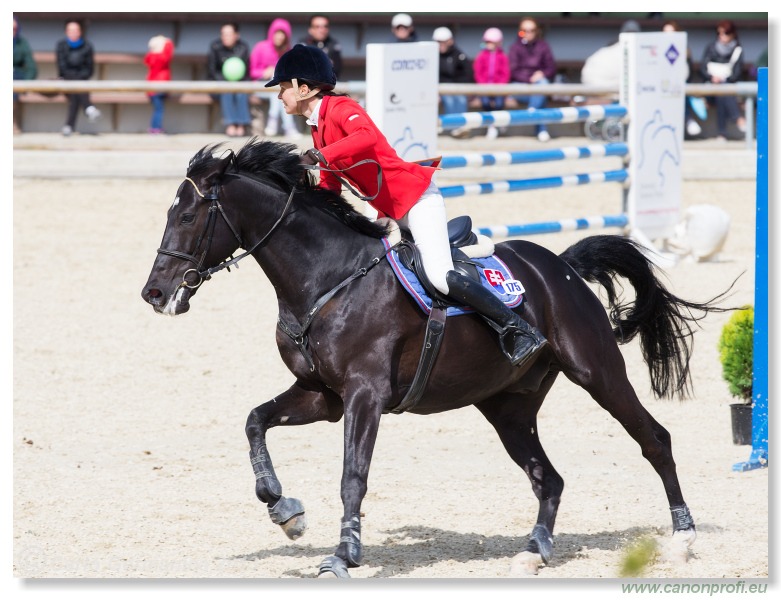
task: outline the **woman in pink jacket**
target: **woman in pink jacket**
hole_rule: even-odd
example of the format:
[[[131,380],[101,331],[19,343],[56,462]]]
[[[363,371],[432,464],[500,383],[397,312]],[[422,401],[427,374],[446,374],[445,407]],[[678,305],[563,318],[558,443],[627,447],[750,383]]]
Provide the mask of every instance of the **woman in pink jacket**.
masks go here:
[[[475,82],[479,84],[507,84],[510,80],[509,59],[502,49],[503,35],[499,28],[493,27],[486,30],[483,35],[482,49],[473,62],[473,70]],[[500,95],[498,96],[481,96],[482,111],[503,110],[505,97]],[[498,136],[498,129],[493,125],[488,127],[486,137],[493,139]]]
[[[287,20],[280,18],[274,19],[269,27],[267,39],[259,42],[254,47],[250,56],[250,78],[254,80],[270,80],[273,76],[275,67],[280,57],[291,48],[291,25]],[[290,138],[296,138],[300,136],[292,115],[286,114],[282,109],[280,104],[271,100],[264,134],[269,137],[279,135],[281,122],[283,132]]]
[[[432,284],[443,294],[448,295],[488,317],[502,328],[501,339],[509,345],[508,357],[514,366],[523,365],[548,342],[541,334],[509,308],[489,290],[454,269],[449,246],[444,198],[432,178],[435,169],[402,160],[365,110],[349,96],[333,92],[336,82],[331,61],[320,48],[298,44],[278,61],[273,78],[265,86],[280,86],[279,99],[286,113],[305,116],[312,132],[313,147],[301,155],[301,162],[306,165],[322,165],[320,185],[337,193],[341,192],[341,183],[329,169],[338,171],[365,195],[371,197],[370,203],[374,208],[397,221],[410,230],[420,251],[423,265]],[[370,161],[382,167],[380,174],[367,163],[351,169],[362,161]]]

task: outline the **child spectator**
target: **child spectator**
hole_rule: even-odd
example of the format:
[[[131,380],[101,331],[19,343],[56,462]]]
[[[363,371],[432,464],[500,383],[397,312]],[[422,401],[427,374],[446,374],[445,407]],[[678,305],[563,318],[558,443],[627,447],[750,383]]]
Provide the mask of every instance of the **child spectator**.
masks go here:
[[[502,48],[503,36],[502,31],[495,27],[491,27],[484,32],[481,45],[482,49],[476,57],[473,65],[475,82],[479,84],[507,84],[510,79],[509,60]],[[505,96],[481,96],[481,106],[483,111],[504,110]],[[486,137],[490,139],[495,139],[500,131],[492,124],[487,130]]]
[[[148,43],[148,51],[143,59],[148,68],[147,81],[171,81],[171,71],[170,66],[174,51],[173,42],[164,36],[158,35],[151,38]],[[166,93],[162,92],[149,92],[148,95],[153,108],[148,133],[153,134],[159,134],[164,133],[163,127]]]

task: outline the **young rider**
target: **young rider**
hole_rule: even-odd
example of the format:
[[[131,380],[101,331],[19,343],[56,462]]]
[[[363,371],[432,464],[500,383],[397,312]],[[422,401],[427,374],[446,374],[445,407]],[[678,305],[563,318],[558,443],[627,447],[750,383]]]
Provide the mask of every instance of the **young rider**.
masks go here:
[[[512,364],[521,366],[547,343],[543,336],[511,310],[489,290],[454,270],[449,244],[444,199],[432,179],[435,169],[402,160],[362,107],[350,97],[333,93],[336,80],[330,60],[319,48],[299,44],[281,56],[276,66],[273,78],[265,87],[280,85],[278,97],[287,113],[304,116],[312,129],[314,147],[301,154],[301,163],[308,165],[320,164],[330,169],[346,169],[365,159],[377,162],[381,167],[381,183],[373,163],[364,163],[344,173],[345,177],[366,195],[377,194],[369,203],[377,210],[409,228],[419,249],[427,276],[438,291],[471,307],[503,328],[502,338],[509,350]],[[341,193],[341,183],[333,173],[321,169],[319,186]]]

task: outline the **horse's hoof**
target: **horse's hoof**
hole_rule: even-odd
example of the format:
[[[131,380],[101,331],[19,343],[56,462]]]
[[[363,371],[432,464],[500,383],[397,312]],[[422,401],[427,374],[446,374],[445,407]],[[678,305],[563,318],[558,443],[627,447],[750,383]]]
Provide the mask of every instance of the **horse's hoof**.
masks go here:
[[[341,558],[334,556],[329,556],[322,561],[319,567],[318,578],[332,577],[341,578],[350,578],[347,565]]]
[[[302,536],[306,528],[306,522],[303,504],[297,498],[289,498],[282,496],[278,500],[274,505],[268,508],[269,514],[273,523],[280,525],[283,530],[290,539],[294,540]]]
[[[664,557],[668,562],[682,564],[687,563],[690,555],[690,549],[696,538],[696,532],[694,528],[683,530],[678,530],[674,532],[672,536],[665,545],[664,552]]]
[[[302,514],[297,515],[284,523],[280,524],[280,526],[289,539],[295,540],[301,537],[306,532],[307,524],[306,516],[303,512]]]
[[[514,556],[511,561],[510,572],[510,577],[522,577],[532,575],[537,575],[540,567],[545,564],[540,554],[524,551]]]

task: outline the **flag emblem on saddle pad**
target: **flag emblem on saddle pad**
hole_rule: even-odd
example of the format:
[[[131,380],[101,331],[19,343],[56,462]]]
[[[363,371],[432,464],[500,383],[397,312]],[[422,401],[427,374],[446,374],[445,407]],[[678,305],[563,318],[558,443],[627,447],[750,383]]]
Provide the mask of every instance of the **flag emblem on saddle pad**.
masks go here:
[[[505,273],[498,269],[487,268],[482,270],[486,280],[490,285],[504,293],[510,295],[517,295],[522,294],[525,290],[520,282],[515,279],[508,279],[505,275]]]

